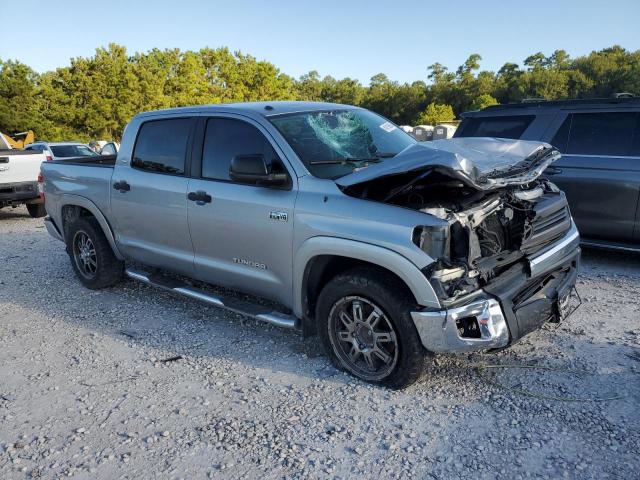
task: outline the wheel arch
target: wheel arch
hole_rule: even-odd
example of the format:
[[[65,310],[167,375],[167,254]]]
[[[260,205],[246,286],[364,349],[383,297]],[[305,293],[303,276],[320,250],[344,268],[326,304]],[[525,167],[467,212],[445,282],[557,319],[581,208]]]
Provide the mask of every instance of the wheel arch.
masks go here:
[[[422,272],[406,258],[391,250],[362,242],[332,237],[313,237],[303,243],[296,253],[294,261],[294,302],[293,309],[296,316],[303,319],[304,333],[313,333],[307,328],[315,323],[305,321],[314,317],[315,302],[324,285],[337,274],[357,266],[364,265],[383,270],[397,278],[412,295],[417,304],[427,307],[440,307],[437,296]]]
[[[112,229],[106,218],[95,204],[86,198],[70,195],[64,195],[60,202],[60,222],[62,234],[66,243],[67,231],[67,225],[74,219],[83,216],[87,216],[94,217],[100,226],[109,244],[118,260],[124,260],[124,257],[118,249]]]

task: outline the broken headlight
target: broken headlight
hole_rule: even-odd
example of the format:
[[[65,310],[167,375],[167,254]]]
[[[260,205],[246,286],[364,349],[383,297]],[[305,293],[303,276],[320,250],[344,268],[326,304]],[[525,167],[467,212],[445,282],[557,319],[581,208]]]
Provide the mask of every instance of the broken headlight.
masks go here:
[[[428,226],[420,226],[415,228],[413,232],[413,243],[415,244],[432,258],[437,259],[449,256],[449,224],[444,225]]]

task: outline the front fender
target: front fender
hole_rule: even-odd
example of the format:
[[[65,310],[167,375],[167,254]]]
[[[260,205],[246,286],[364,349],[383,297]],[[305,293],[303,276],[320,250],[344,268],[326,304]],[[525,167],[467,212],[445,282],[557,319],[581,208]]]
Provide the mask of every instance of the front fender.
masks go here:
[[[100,226],[116,257],[120,260],[124,260],[124,257],[118,249],[113,232],[109,223],[106,218],[97,205],[85,197],[69,194],[62,194],[57,202],[59,207],[53,215],[57,225],[59,225],[64,236],[62,213],[63,206],[77,206],[87,209],[96,218]]]
[[[387,269],[396,274],[407,286],[413,294],[418,304],[422,306],[440,308],[440,303],[432,287],[421,271],[412,263],[404,257],[397,253],[385,248],[370,244],[341,238],[324,236],[316,236],[305,241],[298,249],[294,257],[294,269],[293,276],[294,294],[293,309],[296,316],[301,319],[304,313],[303,300],[303,293],[304,277],[307,265],[315,257],[322,255],[332,255],[358,259]]]

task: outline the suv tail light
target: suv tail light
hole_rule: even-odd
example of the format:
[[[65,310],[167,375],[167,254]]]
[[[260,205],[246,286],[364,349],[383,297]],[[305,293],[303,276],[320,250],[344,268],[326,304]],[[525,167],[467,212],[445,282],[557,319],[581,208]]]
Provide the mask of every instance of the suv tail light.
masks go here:
[[[44,188],[44,177],[41,171],[38,176],[37,183],[38,181],[38,189],[39,197],[42,199],[43,203],[45,199]]]
[[[48,154],[46,154],[46,161],[50,162],[53,161],[53,156],[52,156]]]

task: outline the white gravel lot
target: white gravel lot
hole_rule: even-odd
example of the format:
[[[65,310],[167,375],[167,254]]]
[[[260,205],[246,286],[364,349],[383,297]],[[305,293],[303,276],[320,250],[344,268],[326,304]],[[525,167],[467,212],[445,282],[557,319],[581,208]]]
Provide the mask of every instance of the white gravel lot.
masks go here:
[[[416,385],[399,392],[372,387],[332,368],[315,339],[303,341],[298,334],[269,326],[127,281],[117,287],[97,292],[86,290],[76,281],[63,245],[48,236],[41,220],[30,219],[24,208],[0,210],[0,479],[43,478],[365,478],[486,479],[552,478],[623,479],[640,478],[640,256],[586,250],[578,287],[585,304],[561,326],[544,328],[507,350],[497,354],[429,359],[428,375]],[[554,370],[513,368],[475,371],[477,363],[543,366]],[[539,396],[524,396],[523,388]],[[181,360],[162,362],[180,354]]]

